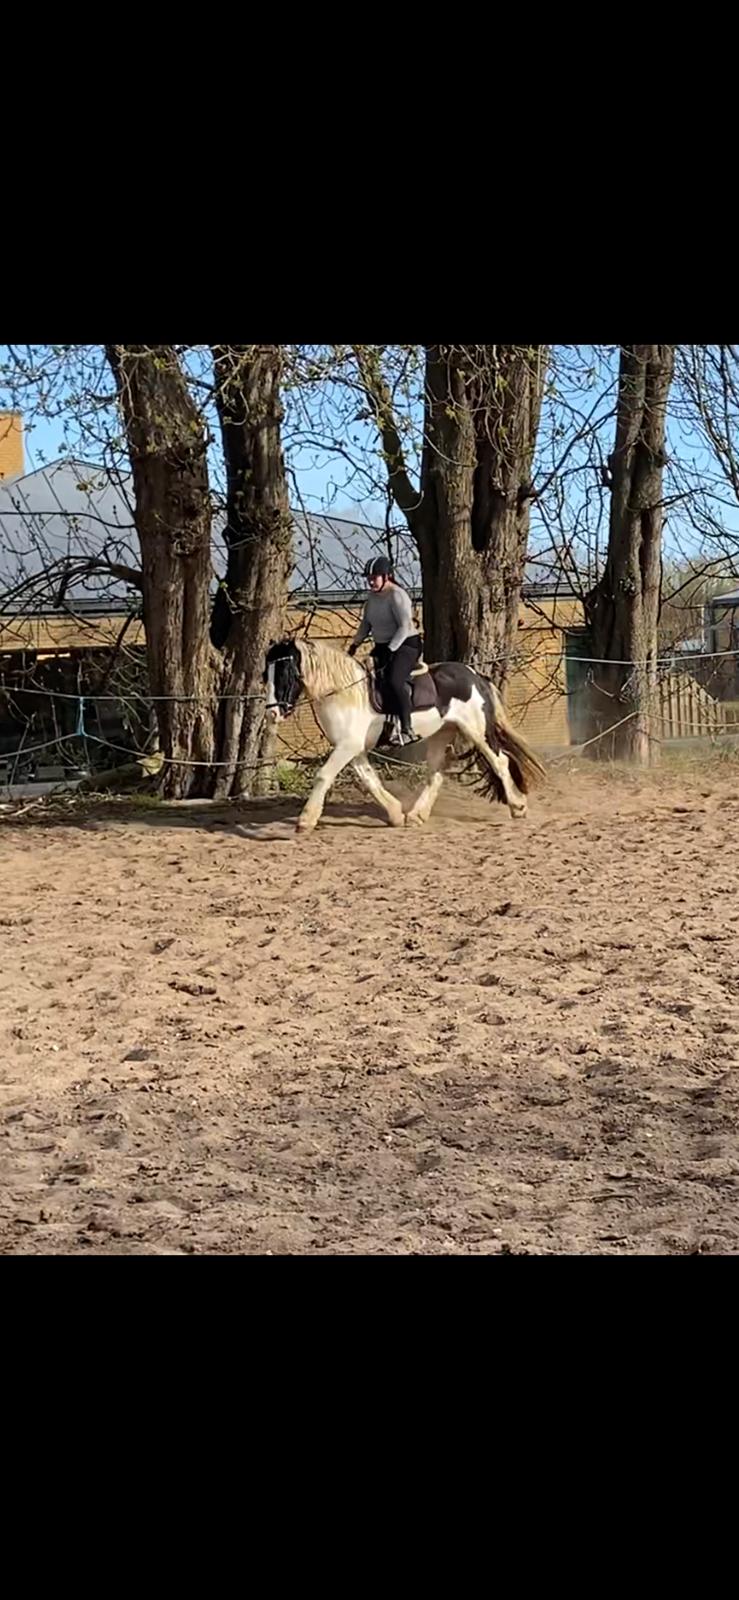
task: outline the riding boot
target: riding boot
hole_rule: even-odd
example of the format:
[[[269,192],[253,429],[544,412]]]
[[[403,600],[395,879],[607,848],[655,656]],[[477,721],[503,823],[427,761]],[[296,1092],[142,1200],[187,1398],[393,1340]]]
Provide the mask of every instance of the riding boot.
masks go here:
[[[420,736],[412,729],[412,686],[406,682],[399,697],[400,701],[400,738],[399,742],[403,745],[411,744],[419,741]]]

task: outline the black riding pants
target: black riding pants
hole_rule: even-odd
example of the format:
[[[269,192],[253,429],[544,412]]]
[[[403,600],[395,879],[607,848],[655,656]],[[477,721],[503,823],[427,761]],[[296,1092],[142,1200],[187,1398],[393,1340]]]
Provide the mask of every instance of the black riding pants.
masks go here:
[[[391,651],[388,645],[376,645],[373,653],[377,668],[383,671],[384,697],[388,712],[399,717],[403,733],[411,733],[412,691],[410,676],[422,654],[421,638],[416,634],[406,639],[396,651]]]

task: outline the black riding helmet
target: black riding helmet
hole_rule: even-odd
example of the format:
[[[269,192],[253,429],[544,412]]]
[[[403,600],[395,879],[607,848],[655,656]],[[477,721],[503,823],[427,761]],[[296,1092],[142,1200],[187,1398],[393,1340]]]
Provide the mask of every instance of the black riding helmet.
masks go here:
[[[369,579],[376,576],[391,577],[393,573],[393,564],[387,556],[381,555],[368,562],[365,567],[364,572],[365,579]]]

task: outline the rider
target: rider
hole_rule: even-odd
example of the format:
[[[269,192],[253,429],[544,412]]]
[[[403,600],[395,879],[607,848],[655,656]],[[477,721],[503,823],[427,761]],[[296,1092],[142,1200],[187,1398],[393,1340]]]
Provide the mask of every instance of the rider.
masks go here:
[[[411,729],[412,691],[410,676],[422,653],[421,639],[415,630],[410,595],[394,581],[392,562],[387,556],[380,556],[366,564],[365,575],[371,592],[366,601],[360,626],[349,648],[352,657],[362,642],[371,634],[374,642],[373,657],[377,671],[383,673],[387,691],[386,698],[390,713],[398,716],[401,730],[399,743],[403,745],[416,742],[420,737]]]

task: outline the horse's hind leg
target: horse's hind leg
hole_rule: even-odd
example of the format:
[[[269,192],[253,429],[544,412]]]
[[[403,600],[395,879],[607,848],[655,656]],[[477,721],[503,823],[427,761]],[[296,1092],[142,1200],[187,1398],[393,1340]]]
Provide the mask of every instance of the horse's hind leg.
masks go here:
[[[511,774],[508,756],[502,751],[496,754],[487,742],[484,709],[475,703],[473,698],[470,702],[453,704],[449,712],[453,711],[460,730],[478,752],[499,781],[512,817],[519,820],[527,815],[527,798],[520,792]]]
[[[301,812],[296,826],[299,833],[308,832],[315,828],[322,814],[326,797],[339,773],[357,756],[356,746],[339,746],[333,751],[319,771],[315,783]]]
[[[528,809],[528,804],[526,796],[522,794],[514,780],[510,770],[509,757],[502,751],[496,756],[490,747],[485,741],[481,741],[477,747],[490,768],[500,777],[511,817],[516,821],[526,817]]]
[[[366,755],[366,753],[354,758],[353,764],[354,770],[363,786],[385,811],[391,826],[402,826],[404,822],[404,816],[402,805],[389,791],[385,789]]]
[[[443,774],[448,748],[453,742],[456,730],[441,729],[427,741],[427,763],[429,774],[429,780],[420,793],[406,817],[406,823],[421,825],[428,821],[443,783]]]

